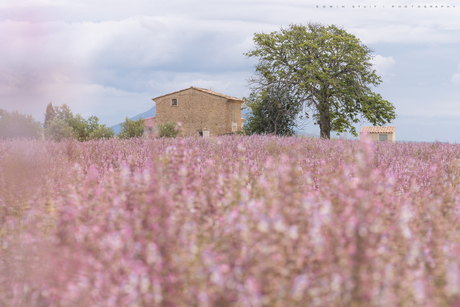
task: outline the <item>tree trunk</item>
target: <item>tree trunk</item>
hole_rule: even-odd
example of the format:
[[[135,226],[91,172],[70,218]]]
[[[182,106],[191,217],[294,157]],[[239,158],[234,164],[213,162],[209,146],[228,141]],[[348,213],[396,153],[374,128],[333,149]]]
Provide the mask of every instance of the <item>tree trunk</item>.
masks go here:
[[[322,102],[319,109],[320,113],[319,126],[320,124],[320,137],[326,139],[330,139],[331,126],[330,109],[329,104],[326,102]]]
[[[320,137],[326,139],[330,139],[330,130],[322,127],[321,123],[320,126]]]

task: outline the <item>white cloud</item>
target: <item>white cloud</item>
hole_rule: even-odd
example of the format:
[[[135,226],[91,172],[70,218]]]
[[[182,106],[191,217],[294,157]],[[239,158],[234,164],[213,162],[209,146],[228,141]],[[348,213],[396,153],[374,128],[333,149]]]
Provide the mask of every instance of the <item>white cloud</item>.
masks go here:
[[[451,82],[455,85],[460,85],[460,73],[454,73],[451,78]],[[458,69],[460,72],[460,64],[459,62]]]
[[[373,65],[376,70],[378,75],[383,77],[390,76],[394,76],[393,72],[392,74],[391,72],[396,62],[390,55],[390,57],[386,57],[379,55],[375,55],[372,60]]]
[[[210,73],[183,73],[161,72],[157,72],[156,74],[151,76],[149,83],[152,88],[152,92],[159,96],[170,92],[193,86],[205,88],[235,96],[241,97],[249,94],[249,90],[246,86],[245,80],[249,78],[252,72],[228,72],[212,74]]]
[[[452,79],[451,77],[451,82],[456,85],[460,85],[460,73],[457,73],[453,74]]]

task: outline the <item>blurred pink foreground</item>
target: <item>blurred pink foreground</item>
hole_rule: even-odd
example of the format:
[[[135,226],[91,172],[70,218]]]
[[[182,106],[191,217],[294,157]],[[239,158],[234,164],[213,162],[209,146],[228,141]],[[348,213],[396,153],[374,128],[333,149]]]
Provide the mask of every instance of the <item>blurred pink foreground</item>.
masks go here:
[[[266,136],[229,136],[216,138],[201,138],[106,140],[81,143],[71,140],[58,143],[47,141],[0,141],[0,306],[459,306],[460,274],[460,145],[315,140]]]

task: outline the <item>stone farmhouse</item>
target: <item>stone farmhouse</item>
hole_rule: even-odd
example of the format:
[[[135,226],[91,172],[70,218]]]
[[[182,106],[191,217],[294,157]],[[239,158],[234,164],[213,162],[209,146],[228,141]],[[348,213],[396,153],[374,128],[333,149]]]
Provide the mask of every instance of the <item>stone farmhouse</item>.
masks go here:
[[[372,141],[386,141],[395,142],[395,131],[396,127],[392,126],[363,126],[360,131],[360,138],[361,140],[365,131],[369,136]]]
[[[241,117],[241,107],[243,100],[238,98],[226,95],[210,90],[191,86],[192,87],[160,96],[152,99],[156,104],[156,116],[154,120],[156,124],[168,122],[182,122],[182,136],[200,135],[204,136],[213,135],[220,135],[240,131],[244,121]]]

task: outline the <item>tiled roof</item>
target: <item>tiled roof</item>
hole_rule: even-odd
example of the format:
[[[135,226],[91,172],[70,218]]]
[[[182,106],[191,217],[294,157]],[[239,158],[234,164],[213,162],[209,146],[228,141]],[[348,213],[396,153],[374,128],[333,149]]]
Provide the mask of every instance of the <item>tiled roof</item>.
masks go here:
[[[193,89],[206,93],[221,97],[231,100],[243,101],[242,100],[242,99],[230,96],[216,92],[211,90],[195,87],[192,86],[189,88],[177,91],[163,95],[157,97],[152,99],[153,100],[155,100],[162,97],[177,93],[190,89]]]
[[[207,93],[221,97],[231,100],[241,100],[242,102],[242,99],[231,96],[230,96],[216,92],[211,90],[195,87],[191,87],[191,88]]]
[[[360,133],[364,132],[373,133],[394,133],[396,128],[395,126],[363,126],[360,131]]]

